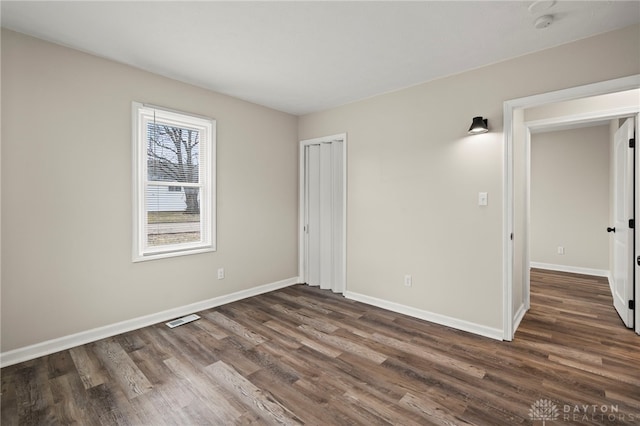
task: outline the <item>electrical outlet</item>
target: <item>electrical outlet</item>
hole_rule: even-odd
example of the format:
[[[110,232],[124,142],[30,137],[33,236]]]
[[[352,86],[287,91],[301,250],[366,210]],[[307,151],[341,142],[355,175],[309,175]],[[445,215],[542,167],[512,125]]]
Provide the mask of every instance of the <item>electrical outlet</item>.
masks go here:
[[[564,247],[560,246],[558,246],[557,249],[557,254],[559,255],[563,255],[565,254],[565,250]]]
[[[217,271],[217,276],[218,280],[224,279],[225,277],[225,273],[224,268],[219,268]]]
[[[412,276],[410,275],[405,275],[404,278],[404,285],[408,287],[411,287],[412,285]]]

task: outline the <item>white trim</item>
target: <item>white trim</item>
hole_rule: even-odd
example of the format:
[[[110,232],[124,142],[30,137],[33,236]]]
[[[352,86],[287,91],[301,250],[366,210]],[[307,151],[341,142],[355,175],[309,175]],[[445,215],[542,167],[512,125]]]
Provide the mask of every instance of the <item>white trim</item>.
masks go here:
[[[640,88],[640,74],[630,76],[566,89],[521,98],[505,101],[503,105],[504,140],[503,155],[503,290],[503,340],[512,340],[516,329],[513,314],[513,270],[514,246],[510,236],[514,231],[513,152],[513,115],[516,110],[534,107],[542,105]],[[598,115],[576,114],[572,116],[560,117],[556,119],[533,121],[525,124],[526,130],[530,131],[532,124],[537,131],[543,125],[556,126],[576,122],[583,122],[588,119],[598,119]],[[611,118],[614,112],[624,115],[631,111],[622,108],[618,110],[604,110],[600,112],[605,118]],[[636,294],[640,294],[640,279],[636,278]],[[636,203],[640,203],[640,188],[636,188]],[[636,320],[636,332],[640,335],[640,323]]]
[[[525,191],[524,200],[525,222],[524,229],[526,249],[525,248],[524,259],[522,266],[524,294],[523,303],[527,310],[530,308],[530,275],[529,271],[531,260],[531,254],[529,246],[531,239],[531,161],[525,161]],[[525,124],[525,159],[531,159],[531,131]],[[517,330],[517,326],[515,320],[517,313],[514,319],[513,334]]]
[[[452,328],[494,339],[498,340],[502,340],[503,332],[500,328],[494,328],[439,314],[423,310],[358,293],[347,291],[344,296],[349,299],[413,317]]]
[[[529,308],[529,306],[523,303],[523,305],[522,303],[516,312],[516,313],[513,320],[514,326],[514,328],[516,331]]]
[[[513,290],[514,232],[513,179],[513,113],[515,108],[509,102],[505,102],[503,106],[503,130],[504,138],[503,161],[503,313],[502,317],[503,327],[503,334],[502,338],[507,341],[511,341],[515,332],[513,318]]]
[[[578,127],[583,124],[595,121],[603,121],[628,115],[635,115],[638,110],[638,106],[625,106],[619,107],[570,115],[571,121],[567,125],[567,116],[555,116],[544,119],[527,121],[525,125],[529,128],[532,133],[543,129],[547,131],[561,130],[568,129],[574,126]]]
[[[553,264],[536,262],[530,262],[530,267],[533,268],[555,271],[587,275],[601,277],[610,277],[610,271],[608,270],[589,268],[580,267],[564,265]]]
[[[305,172],[306,168],[305,157],[305,146],[310,145],[329,142],[338,140],[342,140],[343,156],[342,169],[343,177],[342,224],[343,230],[342,237],[342,280],[343,286],[342,290],[337,292],[346,292],[347,286],[347,262],[346,260],[347,252],[347,170],[347,133],[340,134],[299,141],[299,222],[298,226],[299,230],[298,257],[298,274],[301,281],[304,281],[306,275],[305,270],[305,224],[306,220],[305,215],[305,199],[306,195],[305,180]]]
[[[46,341],[5,352],[0,353],[0,367],[4,367],[88,343],[109,337],[163,322],[192,313],[202,311],[233,302],[276,290],[299,283],[298,276],[280,281],[263,285],[179,307],[152,314],[139,317]]]
[[[595,96],[635,89],[640,88],[640,74],[584,85],[530,96],[506,101],[505,104],[511,105],[514,109],[523,108],[529,108],[547,104],[572,100],[586,97]]]

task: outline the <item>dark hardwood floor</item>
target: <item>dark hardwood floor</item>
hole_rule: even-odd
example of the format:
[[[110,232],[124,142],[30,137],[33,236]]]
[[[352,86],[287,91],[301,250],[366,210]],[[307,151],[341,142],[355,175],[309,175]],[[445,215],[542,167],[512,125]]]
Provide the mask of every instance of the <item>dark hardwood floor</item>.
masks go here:
[[[462,425],[545,424],[640,424],[640,336],[624,328],[612,306],[606,279],[533,270],[531,294],[532,307],[523,320],[513,342],[499,342],[357,303],[326,291],[299,285],[199,313],[203,319],[174,329],[159,324],[2,369],[1,425],[79,424],[204,425],[250,424],[372,425],[383,424],[422,425]]]

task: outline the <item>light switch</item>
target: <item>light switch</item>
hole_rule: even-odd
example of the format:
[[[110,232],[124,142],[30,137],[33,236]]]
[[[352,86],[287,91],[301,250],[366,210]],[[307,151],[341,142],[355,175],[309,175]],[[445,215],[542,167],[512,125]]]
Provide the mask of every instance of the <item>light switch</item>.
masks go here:
[[[479,192],[478,195],[478,205],[481,206],[487,206],[488,204],[488,193],[486,192]]]

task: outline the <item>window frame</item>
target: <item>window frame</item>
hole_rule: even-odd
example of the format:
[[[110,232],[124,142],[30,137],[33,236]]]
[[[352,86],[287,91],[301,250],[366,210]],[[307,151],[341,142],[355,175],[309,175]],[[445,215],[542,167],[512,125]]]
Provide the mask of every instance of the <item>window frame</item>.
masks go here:
[[[136,262],[216,251],[216,120],[212,118],[132,101],[132,146],[133,150],[132,160],[133,199],[132,260]],[[169,244],[160,246],[149,246],[147,238],[148,221],[147,202],[147,186],[187,186],[200,188],[200,241],[194,242]],[[159,122],[164,124],[195,129],[199,131],[198,172],[199,177],[197,185],[184,182],[148,180],[147,134],[147,125],[150,121]]]

